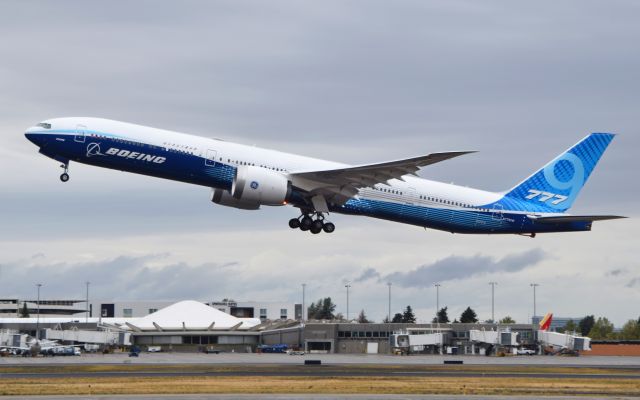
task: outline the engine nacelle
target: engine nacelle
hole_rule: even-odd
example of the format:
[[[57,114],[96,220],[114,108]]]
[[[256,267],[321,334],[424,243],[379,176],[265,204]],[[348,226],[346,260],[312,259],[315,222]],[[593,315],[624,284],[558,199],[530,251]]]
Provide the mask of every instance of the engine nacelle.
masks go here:
[[[260,204],[253,202],[248,202],[236,199],[226,190],[219,189],[212,189],[212,194],[211,201],[217,204],[225,206],[232,207],[245,210],[256,210],[260,208]]]
[[[217,204],[247,210],[255,210],[259,209],[261,205],[278,206],[285,204],[288,201],[292,191],[291,184],[284,175],[268,169],[252,166],[239,166],[236,170],[236,174],[233,180],[231,192],[221,189],[212,189],[212,194],[211,201]]]
[[[238,200],[259,205],[269,205],[273,206],[282,205],[289,200],[292,190],[290,181],[282,174],[275,171],[264,168],[252,166],[239,166],[236,170],[236,174],[234,178],[231,191],[231,195]]]

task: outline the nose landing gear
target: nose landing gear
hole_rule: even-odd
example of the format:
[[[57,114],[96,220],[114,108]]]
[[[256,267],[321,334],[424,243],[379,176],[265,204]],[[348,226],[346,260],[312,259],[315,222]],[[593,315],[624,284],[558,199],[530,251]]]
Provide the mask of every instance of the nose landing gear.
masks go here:
[[[309,231],[313,234],[318,234],[323,231],[327,233],[331,233],[335,231],[335,225],[330,222],[325,222],[323,213],[317,212],[315,215],[315,219],[309,214],[302,214],[300,217],[289,220],[289,227],[293,229],[299,229],[302,231]]]
[[[62,164],[60,167],[64,169],[64,172],[60,175],[60,179],[62,182],[66,182],[69,181],[70,178],[68,172],[68,163],[64,163],[66,164]]]

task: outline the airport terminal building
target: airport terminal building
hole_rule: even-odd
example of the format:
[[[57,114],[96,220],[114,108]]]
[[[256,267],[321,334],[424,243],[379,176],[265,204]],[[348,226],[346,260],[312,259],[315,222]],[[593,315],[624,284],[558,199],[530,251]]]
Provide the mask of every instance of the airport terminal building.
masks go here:
[[[293,347],[297,347],[311,353],[341,353],[360,354],[367,353],[388,354],[392,352],[392,336],[400,334],[420,335],[429,334],[440,334],[441,340],[437,343],[427,344],[410,350],[414,353],[433,354],[447,353],[452,354],[481,354],[481,346],[473,341],[471,337],[471,331],[502,332],[511,332],[518,335],[518,346],[535,346],[535,328],[529,324],[498,325],[494,324],[465,324],[461,323],[449,324],[415,324],[393,323],[333,323],[311,322],[300,326],[263,331],[261,338],[263,344],[286,343]]]
[[[481,355],[513,352],[517,349],[533,349],[540,351],[540,333],[533,324],[510,324],[506,325],[482,323],[470,324],[459,323],[445,324],[364,323],[325,321],[302,321],[299,304],[239,302],[228,300],[216,302],[183,301],[167,305],[160,302],[132,302],[110,303],[98,302],[100,313],[96,316],[86,311],[65,316],[50,317],[54,312],[41,313],[50,306],[50,311],[70,313],[78,309],[73,300],[63,304],[59,301],[46,300],[40,304],[41,315],[22,318],[15,316],[0,318],[0,330],[9,331],[69,343],[92,343],[104,346],[161,346],[163,350],[180,352],[211,351],[255,352],[261,345],[285,344],[290,348],[303,350],[310,353],[388,354],[392,353]],[[19,301],[7,304],[9,309],[18,306]],[[550,337],[545,340],[569,340]],[[105,304],[109,306],[105,314]]]

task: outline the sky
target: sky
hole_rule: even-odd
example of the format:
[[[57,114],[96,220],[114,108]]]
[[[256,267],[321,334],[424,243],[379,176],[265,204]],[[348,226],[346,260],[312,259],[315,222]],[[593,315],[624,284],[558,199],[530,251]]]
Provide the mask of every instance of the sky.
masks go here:
[[[34,298],[39,281],[43,298],[84,298],[85,281],[91,281],[91,298],[121,300],[175,300],[302,301],[302,283],[306,283],[307,303],[329,295],[346,315],[346,284],[350,283],[350,316],[363,309],[371,319],[380,321],[388,314],[388,282],[391,282],[391,315],[411,304],[420,322],[429,322],[436,312],[436,283],[440,283],[439,304],[447,307],[452,320],[470,305],[482,320],[491,318],[491,285],[495,280],[495,317],[527,322],[534,311],[532,283],[537,283],[537,312],[569,317],[606,316],[617,325],[640,316],[640,267],[637,256],[638,174],[640,87],[640,3],[633,1],[393,1],[194,1],[28,2],[11,0],[0,3],[0,169],[0,297]],[[538,235],[535,239],[517,236],[457,235],[362,217],[330,215],[337,228],[333,234],[314,235],[288,229],[287,220],[299,214],[287,206],[248,212],[211,204],[207,188],[71,163],[69,183],[59,182],[60,168],[23,137],[24,130],[43,119],[71,116],[103,117],[348,163],[376,162],[450,150],[478,150],[473,154],[428,167],[419,172],[425,178],[496,191],[506,190],[592,131],[618,133],[570,212],[577,214],[618,214],[629,219],[594,223],[593,232]]]

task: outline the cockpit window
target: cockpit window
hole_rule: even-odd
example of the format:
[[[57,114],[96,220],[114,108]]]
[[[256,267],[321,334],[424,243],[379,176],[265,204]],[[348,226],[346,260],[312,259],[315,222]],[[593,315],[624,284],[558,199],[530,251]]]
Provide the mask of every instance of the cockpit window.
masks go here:
[[[42,122],[43,123],[38,123],[37,125],[38,127],[42,127],[46,129],[51,129],[51,125],[50,123],[46,123]]]

